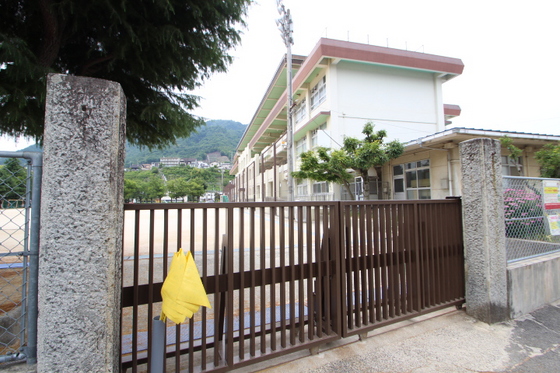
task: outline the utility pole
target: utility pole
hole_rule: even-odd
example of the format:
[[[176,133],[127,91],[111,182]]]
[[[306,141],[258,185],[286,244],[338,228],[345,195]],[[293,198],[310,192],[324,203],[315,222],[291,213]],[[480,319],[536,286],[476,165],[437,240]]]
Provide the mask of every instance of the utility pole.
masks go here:
[[[288,201],[294,201],[294,193],[292,173],[294,170],[294,155],[292,111],[293,103],[292,76],[292,62],[291,45],[293,45],[293,24],[289,8],[287,11],[281,0],[277,0],[278,10],[281,16],[276,22],[281,33],[282,38],[287,48],[286,60],[287,66],[287,94],[288,98],[287,107],[287,154],[288,176],[287,180],[288,188]]]

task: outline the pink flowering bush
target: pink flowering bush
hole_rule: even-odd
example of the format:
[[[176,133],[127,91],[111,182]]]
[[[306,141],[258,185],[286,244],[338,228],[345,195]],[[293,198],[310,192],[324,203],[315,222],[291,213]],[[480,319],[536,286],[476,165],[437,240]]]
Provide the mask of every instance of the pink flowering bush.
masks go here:
[[[544,217],[542,205],[542,196],[538,193],[534,191],[523,189],[517,189],[509,188],[504,190],[504,212],[506,223],[506,237],[532,239],[539,238],[546,234],[544,223]]]

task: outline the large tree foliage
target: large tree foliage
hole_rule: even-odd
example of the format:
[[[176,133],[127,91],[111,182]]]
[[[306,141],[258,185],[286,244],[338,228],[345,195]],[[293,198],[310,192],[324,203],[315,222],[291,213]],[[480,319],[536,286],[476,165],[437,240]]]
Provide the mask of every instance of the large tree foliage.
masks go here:
[[[186,182],[187,194],[189,201],[199,201],[200,197],[205,193],[206,188],[202,182],[198,179],[194,179]]]
[[[378,168],[390,160],[399,157],[403,152],[404,148],[402,143],[397,140],[384,144],[384,140],[387,135],[385,130],[374,131],[374,125],[368,122],[363,127],[364,140],[351,137],[344,137],[343,148],[336,150],[321,148],[302,153],[301,158],[300,170],[292,173],[293,177],[300,179],[310,179],[316,181],[327,181],[342,184],[351,196],[354,196],[349,183],[355,175],[361,176],[364,180],[368,180],[368,170]],[[369,200],[369,183],[364,181],[364,198]],[[378,174],[382,170],[375,170]]]
[[[46,74],[50,72],[65,73],[111,80],[120,83],[127,98],[127,137],[132,144],[161,147],[173,143],[176,138],[185,137],[204,121],[188,113],[197,105],[198,98],[183,92],[194,89],[214,72],[225,71],[232,58],[227,52],[239,42],[240,36],[237,26],[241,24],[250,0],[38,0],[1,0],[0,6],[0,134],[32,136],[40,141],[43,131]]]
[[[536,158],[540,165],[541,169],[541,176],[551,178],[560,178],[560,144],[546,144],[543,148],[535,153]]]
[[[177,178],[167,181],[167,187],[169,196],[171,199],[175,199],[182,198],[188,195],[190,191],[188,183],[185,179],[181,178]]]
[[[160,169],[154,168],[150,171],[133,171],[125,172],[124,197],[127,201],[137,200],[138,201],[151,201],[160,199],[167,194],[173,199],[188,196],[190,201],[197,201],[208,189],[215,190],[221,190],[222,181],[225,184],[234,177],[226,173],[222,173],[223,170],[213,167],[204,169],[187,166],[179,166],[175,167],[165,167]]]
[[[161,199],[166,193],[166,188],[165,183],[161,175],[157,172],[158,170],[154,168],[155,172],[149,171],[126,172],[125,175],[124,195],[125,199],[130,200],[135,199],[139,201],[151,201]]]

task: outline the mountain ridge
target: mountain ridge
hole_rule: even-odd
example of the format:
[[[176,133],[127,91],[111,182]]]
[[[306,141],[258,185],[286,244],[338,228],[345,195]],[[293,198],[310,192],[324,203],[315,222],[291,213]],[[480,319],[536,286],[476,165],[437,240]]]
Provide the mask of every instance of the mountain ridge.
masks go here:
[[[223,155],[228,156],[232,161],[232,156],[247,126],[239,122],[228,120],[207,120],[206,125],[198,128],[188,138],[177,139],[177,144],[169,146],[163,149],[154,149],[150,151],[148,148],[143,148],[126,143],[126,148],[125,167],[129,167],[133,164],[141,164],[146,163],[159,162],[160,158],[176,157],[181,158],[195,158],[199,160],[206,160],[206,154],[219,151]],[[19,151],[41,151],[41,147],[35,144]]]

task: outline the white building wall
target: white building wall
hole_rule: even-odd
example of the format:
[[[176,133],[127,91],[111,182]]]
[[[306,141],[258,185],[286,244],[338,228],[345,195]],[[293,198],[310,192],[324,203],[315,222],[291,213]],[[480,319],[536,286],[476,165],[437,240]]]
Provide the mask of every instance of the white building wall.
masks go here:
[[[388,135],[387,142],[396,139],[404,142],[418,138],[438,131],[438,117],[442,117],[439,121],[443,120],[443,106],[441,102],[441,86],[437,87],[433,74],[424,72],[383,66],[377,66],[345,61],[336,64],[337,87],[336,96],[337,108],[331,114],[341,132],[337,135],[337,141],[342,141],[343,136],[362,137],[361,132],[365,123],[371,120],[375,125],[376,130],[385,129]],[[441,113],[436,108],[439,103],[441,107]]]

